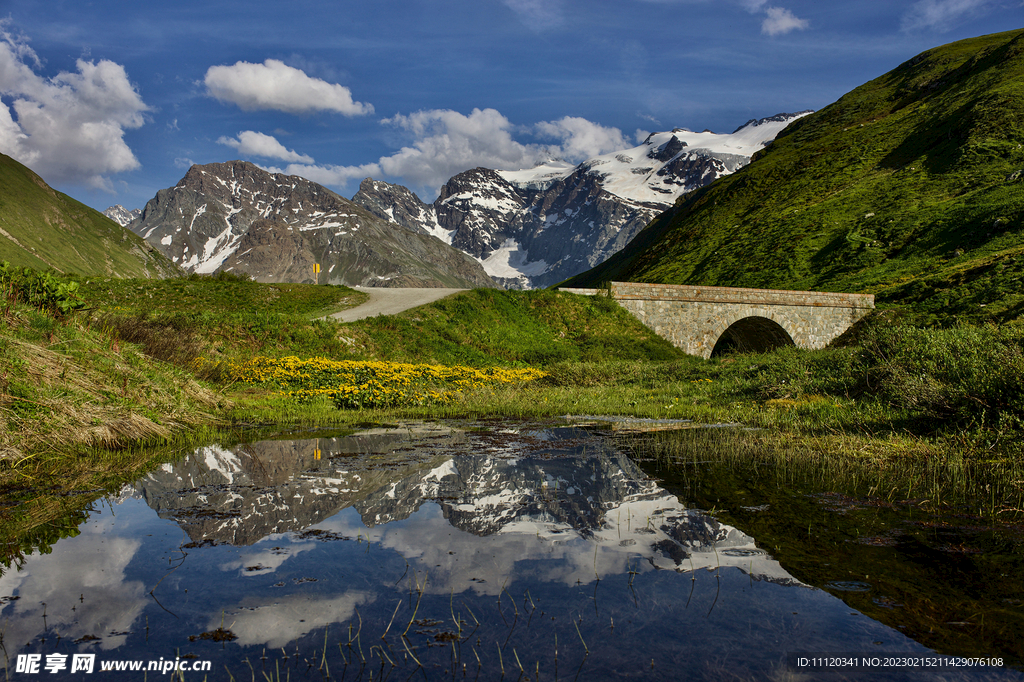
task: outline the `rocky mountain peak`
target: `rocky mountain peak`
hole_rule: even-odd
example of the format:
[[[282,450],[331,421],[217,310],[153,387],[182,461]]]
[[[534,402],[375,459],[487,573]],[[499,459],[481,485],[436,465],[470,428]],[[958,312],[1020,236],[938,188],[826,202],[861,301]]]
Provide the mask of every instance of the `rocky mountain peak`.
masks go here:
[[[103,211],[103,214],[110,218],[123,227],[125,227],[134,220],[143,214],[141,209],[135,209],[129,210],[120,204],[116,204]]]
[[[678,154],[688,143],[681,141],[674,133],[669,140],[652,149],[647,153],[647,157],[659,161],[665,162]]]
[[[249,274],[259,281],[313,281],[313,264],[321,265],[320,282],[365,286],[492,287],[493,283],[476,261],[435,238],[407,230],[305,178],[269,172],[243,160],[192,166],[175,187],[157,193],[131,228],[189,272],[210,273],[224,269]]]

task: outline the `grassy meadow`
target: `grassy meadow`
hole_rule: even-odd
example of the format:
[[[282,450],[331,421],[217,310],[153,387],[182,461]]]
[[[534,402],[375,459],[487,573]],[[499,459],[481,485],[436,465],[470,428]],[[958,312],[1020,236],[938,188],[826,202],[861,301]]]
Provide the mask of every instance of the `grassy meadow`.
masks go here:
[[[63,279],[59,305],[30,298],[25,274],[7,273],[0,344],[1,481],[41,476],[82,453],[147,443],[181,442],[213,429],[274,425],[328,426],[416,418],[541,418],[568,415],[606,415],[691,421],[695,424],[741,423],[752,428],[751,440],[808,442],[823,450],[874,459],[936,456],[953,451],[968,457],[1005,460],[1020,457],[1024,411],[1024,328],[1009,325],[924,329],[893,324],[884,311],[871,315],[844,344],[817,352],[788,348],[762,354],[729,355],[708,360],[684,355],[608,299],[551,291],[473,290],[404,313],[344,324],[321,316],[359,303],[364,295],[345,287],[257,283],[231,276],[193,277],[170,280]]]

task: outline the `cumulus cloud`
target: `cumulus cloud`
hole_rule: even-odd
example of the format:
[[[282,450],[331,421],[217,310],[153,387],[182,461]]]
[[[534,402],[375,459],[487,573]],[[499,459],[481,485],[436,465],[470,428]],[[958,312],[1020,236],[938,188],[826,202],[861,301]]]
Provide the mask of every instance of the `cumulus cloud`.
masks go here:
[[[386,174],[403,178],[418,187],[437,187],[459,172],[478,166],[501,169],[531,167],[541,160],[545,153],[540,147],[524,145],[514,140],[512,134],[514,127],[507,118],[494,109],[474,109],[468,116],[451,110],[437,110],[421,111],[407,116],[397,115],[382,122],[404,129],[413,136],[415,142],[390,156],[381,158],[379,164]]]
[[[308,76],[304,71],[287,65],[278,60],[267,59],[262,65],[240,61],[230,66],[213,66],[208,69],[204,81],[209,95],[223,102],[233,103],[245,110],[270,109],[296,114],[318,111],[332,111],[348,116],[371,114],[374,110],[372,105],[354,101],[348,88]]]
[[[770,6],[765,9],[767,16],[762,23],[762,33],[771,36],[779,35],[788,33],[794,30],[802,30],[808,28],[809,24],[807,20],[801,19],[795,16],[790,10],[780,7]]]
[[[781,7],[768,5],[768,0],[739,0],[739,5],[753,14],[762,14],[766,15],[761,24],[761,32],[766,35],[773,36],[785,34],[795,30],[803,30],[809,28],[809,22],[796,16],[791,10]]]
[[[605,127],[582,118],[568,117],[523,128],[516,128],[504,115],[493,109],[475,109],[468,115],[449,110],[431,110],[396,116],[382,121],[404,130],[412,136],[414,141],[394,154],[380,159],[379,166],[387,175],[397,177],[418,188],[434,190],[455,174],[474,167],[484,167],[503,170],[529,168],[554,157],[578,162],[595,155],[629,146],[618,129]],[[557,141],[553,144],[523,143],[513,137],[516,132]]]
[[[136,169],[141,165],[123,138],[126,131],[144,125],[144,112],[150,110],[129,80],[123,67],[109,60],[95,62],[79,59],[76,63],[77,72],[62,72],[49,79],[38,74],[41,62],[24,37],[10,30],[11,19],[0,20],[0,93],[12,101],[10,107],[0,101],[0,151],[27,165],[49,182],[68,182],[113,191],[107,175]]]
[[[535,126],[541,135],[560,140],[560,154],[563,158],[581,161],[596,155],[623,149],[629,146],[618,128],[609,128],[579,117],[565,117],[557,121],[540,123]]]
[[[980,13],[989,5],[989,0],[920,0],[911,6],[902,19],[901,26],[904,31],[927,29],[947,30],[961,18]]]
[[[263,133],[252,131],[241,131],[237,139],[224,136],[220,137],[216,142],[234,148],[241,154],[248,156],[257,156],[289,162],[307,164],[314,164],[314,159],[307,155],[303,155],[286,148],[274,137]]]

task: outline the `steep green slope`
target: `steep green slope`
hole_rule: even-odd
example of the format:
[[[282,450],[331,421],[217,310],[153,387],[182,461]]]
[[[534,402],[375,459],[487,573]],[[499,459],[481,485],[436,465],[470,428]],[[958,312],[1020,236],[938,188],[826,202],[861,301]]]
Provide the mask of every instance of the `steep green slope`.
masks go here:
[[[793,122],[745,168],[681,199],[608,262],[567,282],[566,286],[590,286],[613,280],[875,293],[879,304],[901,304],[921,322],[949,323],[957,319],[1006,321],[1024,314],[1024,171],[1024,31],[1019,30],[952,43],[923,53],[889,73],[858,88],[821,111]]]
[[[31,170],[7,156],[0,154],[0,260],[40,270],[54,269],[60,272],[123,277],[163,277],[179,273],[178,268],[139,237],[98,212],[51,188]]]

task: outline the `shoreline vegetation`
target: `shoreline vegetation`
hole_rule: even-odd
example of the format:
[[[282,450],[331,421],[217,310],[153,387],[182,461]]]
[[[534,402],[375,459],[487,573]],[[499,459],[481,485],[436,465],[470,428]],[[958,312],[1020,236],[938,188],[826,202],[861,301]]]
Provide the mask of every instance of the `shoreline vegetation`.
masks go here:
[[[331,285],[261,284],[228,274],[161,280],[125,280],[59,276],[0,266],[0,489],[6,508],[0,514],[21,529],[46,528],[46,533],[75,532],[60,525],[82,491],[116,493],[120,486],[194,444],[238,440],[240,431],[276,428],[343,428],[416,419],[548,419],[581,414],[690,421],[684,427],[733,423],[728,448],[754,460],[809,463],[875,493],[935,499],[943,496],[941,479],[970,490],[986,484],[983,472],[1008,471],[987,516],[1002,522],[1024,517],[1024,437],[1024,326],[1014,324],[925,329],[897,324],[898,310],[878,310],[831,348],[815,352],[788,347],[764,354],[737,354],[706,360],[682,354],[609,299],[552,291],[473,290],[395,315],[342,323],[323,316],[359,304],[366,294]],[[620,432],[627,446],[648,452],[674,452],[661,433],[631,434]]]

